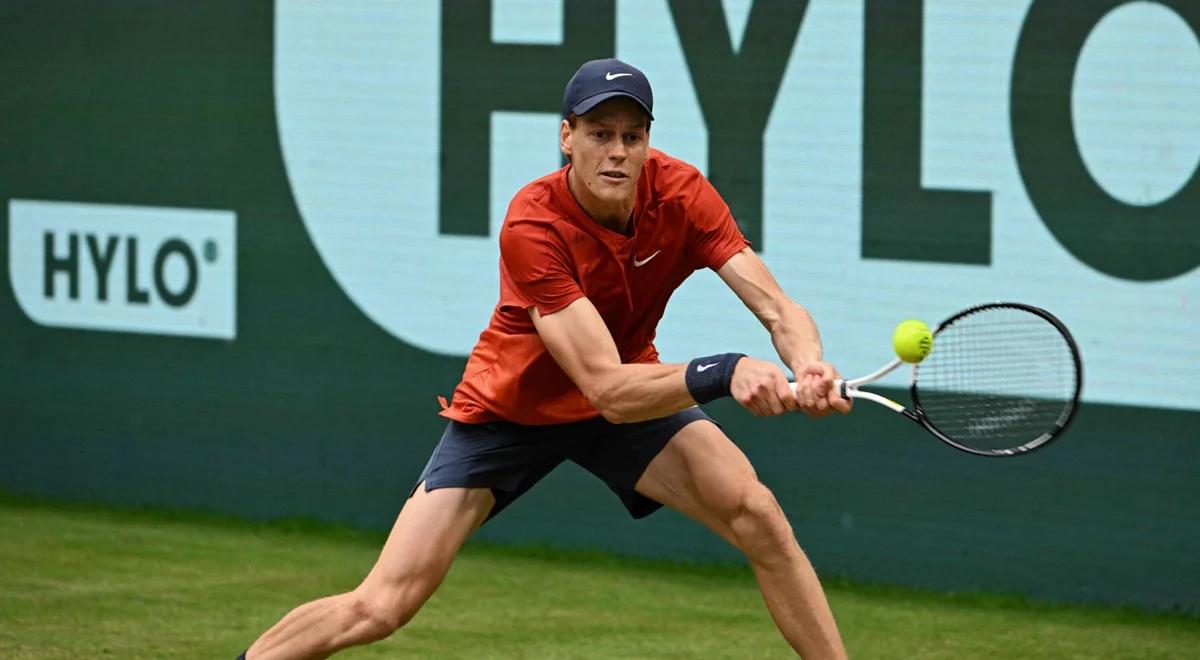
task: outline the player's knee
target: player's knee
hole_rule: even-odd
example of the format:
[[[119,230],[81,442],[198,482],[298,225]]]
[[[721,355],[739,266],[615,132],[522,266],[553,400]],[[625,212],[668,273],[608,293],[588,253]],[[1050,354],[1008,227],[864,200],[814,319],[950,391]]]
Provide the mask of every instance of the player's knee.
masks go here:
[[[771,491],[760,483],[756,483],[739,497],[730,525],[739,547],[751,560],[762,563],[772,563],[776,561],[785,561],[794,550],[798,550],[791,528]]]

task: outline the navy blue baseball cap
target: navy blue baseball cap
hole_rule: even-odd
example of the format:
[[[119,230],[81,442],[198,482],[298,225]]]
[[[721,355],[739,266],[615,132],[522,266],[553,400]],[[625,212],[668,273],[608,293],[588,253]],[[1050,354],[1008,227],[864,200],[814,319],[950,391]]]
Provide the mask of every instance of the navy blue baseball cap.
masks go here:
[[[584,115],[604,101],[617,96],[625,96],[633,99],[645,110],[652,120],[653,95],[649,82],[640,70],[615,58],[586,61],[572,77],[565,88],[562,107],[562,115],[565,120],[569,114]]]

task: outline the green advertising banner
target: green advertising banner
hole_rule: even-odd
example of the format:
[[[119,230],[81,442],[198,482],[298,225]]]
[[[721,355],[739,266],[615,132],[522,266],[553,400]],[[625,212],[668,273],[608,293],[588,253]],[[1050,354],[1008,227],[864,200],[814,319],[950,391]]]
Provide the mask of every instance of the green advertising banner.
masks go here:
[[[939,588],[1000,590],[1053,599],[1200,610],[1200,5],[1194,2],[688,1],[470,0],[314,3],[223,0],[209,3],[8,2],[0,10],[3,125],[0,129],[0,330],[0,488],[35,495],[225,511],[257,519],[299,515],[385,529],[397,512],[443,429],[435,397],[450,394],[497,298],[498,226],[513,192],[562,163],[556,140],[562,86],[582,60],[615,55],[646,71],[657,97],[651,145],[698,165],[728,200],[740,225],[782,284],[819,321],[828,358],[847,374],[866,373],[890,357],[890,329],[903,318],[937,321],[967,304],[1013,299],[1051,309],[1074,331],[1085,363],[1084,405],[1066,438],[1043,451],[1016,460],[983,460],[955,452],[866,404],[842,419],[756,419],[726,402],[711,408],[778,496],[819,570],[858,578]],[[736,554],[700,527],[668,511],[633,523],[604,487],[578,468],[566,465],[479,533],[489,540],[562,544],[676,559],[735,560]],[[770,337],[712,273],[701,272],[675,294],[655,340],[665,361],[733,350],[771,358]]]

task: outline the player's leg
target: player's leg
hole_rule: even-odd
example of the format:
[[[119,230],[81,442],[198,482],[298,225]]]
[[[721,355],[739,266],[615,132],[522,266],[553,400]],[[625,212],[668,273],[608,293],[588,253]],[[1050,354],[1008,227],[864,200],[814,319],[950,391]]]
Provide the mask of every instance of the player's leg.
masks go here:
[[[799,654],[808,659],[844,658],[846,654],[833,616],[813,567],[799,546],[788,522],[772,493],[760,482],[745,455],[716,425],[709,421],[697,421],[680,429],[647,467],[636,483],[636,492],[681,512],[706,525],[744,553],[749,560],[771,615],[786,639]]]
[[[472,531],[486,519],[495,501],[490,488],[445,488],[429,491],[419,486],[403,508],[375,565],[360,585],[353,591],[316,600],[296,608],[265,633],[251,646],[246,655],[248,660],[268,660],[302,658],[324,658],[340,649],[385,638],[411,619],[444,578],[455,555]]]
[[[339,649],[383,639],[410,619],[443,580],[457,551],[475,528],[513,502],[563,460],[564,452],[580,438],[587,438],[586,428],[574,425],[559,427],[527,427],[505,422],[466,424],[451,421],[433,453],[409,499],[399,515],[376,565],[358,588],[348,593],[317,600],[297,608],[261,637],[247,652],[248,660],[267,660],[277,658],[323,658]]]

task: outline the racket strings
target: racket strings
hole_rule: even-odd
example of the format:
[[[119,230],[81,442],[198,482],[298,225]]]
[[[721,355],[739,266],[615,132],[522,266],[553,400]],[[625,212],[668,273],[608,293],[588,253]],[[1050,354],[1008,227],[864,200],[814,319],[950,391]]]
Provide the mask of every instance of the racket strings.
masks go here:
[[[1068,341],[1054,324],[1034,313],[1018,308],[990,307],[958,319],[938,332],[932,352],[918,367],[915,383],[916,395],[928,421],[943,434],[961,444],[984,450],[998,450],[1034,444],[1066,421],[1073,405],[1078,376],[1074,353]]]

